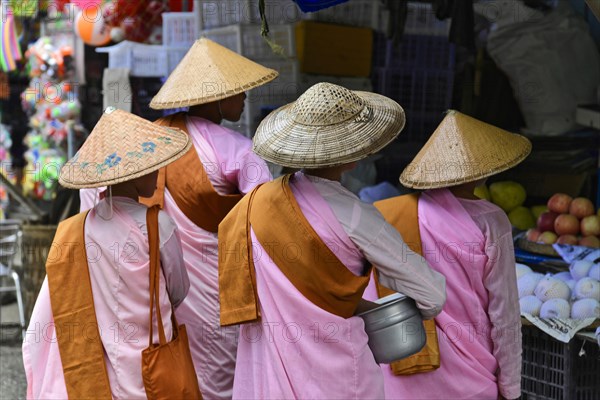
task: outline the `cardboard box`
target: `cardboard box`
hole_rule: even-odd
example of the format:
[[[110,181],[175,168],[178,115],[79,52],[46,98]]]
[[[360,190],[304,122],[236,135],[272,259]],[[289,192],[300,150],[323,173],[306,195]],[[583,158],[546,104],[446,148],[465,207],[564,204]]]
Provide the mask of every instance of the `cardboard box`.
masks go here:
[[[370,76],[372,60],[373,30],[366,28],[359,28],[308,21],[301,21],[296,26],[296,42],[297,56],[301,72],[306,73],[339,76],[346,76],[365,77]]]

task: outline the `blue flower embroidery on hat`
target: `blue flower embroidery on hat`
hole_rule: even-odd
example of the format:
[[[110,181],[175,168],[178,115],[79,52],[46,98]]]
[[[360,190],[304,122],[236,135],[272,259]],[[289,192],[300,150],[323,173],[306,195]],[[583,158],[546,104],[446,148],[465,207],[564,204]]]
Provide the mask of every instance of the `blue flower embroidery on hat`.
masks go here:
[[[146,142],[142,143],[142,148],[143,152],[147,152],[154,153],[155,147],[156,149],[156,144],[152,142]]]
[[[144,154],[138,151],[132,151],[134,152],[129,152],[125,155],[128,157],[133,158],[131,157],[142,158]]]
[[[105,165],[111,168],[119,164],[121,160],[121,157],[117,156],[116,152],[108,156],[107,157],[104,162],[104,166]]]

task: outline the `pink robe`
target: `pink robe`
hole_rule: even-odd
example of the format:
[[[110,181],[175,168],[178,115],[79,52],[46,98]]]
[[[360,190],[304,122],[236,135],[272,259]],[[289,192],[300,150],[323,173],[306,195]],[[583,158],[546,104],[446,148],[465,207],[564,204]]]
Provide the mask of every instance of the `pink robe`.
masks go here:
[[[290,282],[269,257],[252,231],[253,253],[256,271],[257,290],[260,304],[261,322],[242,325],[239,342],[233,398],[248,399],[291,399],[306,398],[329,399],[380,399],[384,397],[382,374],[368,346],[363,320],[358,317],[342,318],[323,310],[304,297]],[[393,230],[387,230],[385,222],[372,206],[362,203],[337,182],[327,181],[297,173],[291,180],[292,190],[304,215],[321,238],[347,268],[356,275],[364,275],[365,255],[376,254],[385,265],[384,274],[388,274],[397,288],[403,288],[417,296],[424,310],[437,314],[444,300],[442,276],[428,269],[397,258],[379,244],[389,242],[403,246],[401,236]],[[354,227],[359,220],[365,224],[362,234],[354,240]],[[395,275],[392,266],[407,267]],[[337,215],[344,216],[342,224]],[[289,252],[295,251],[292,244]]]
[[[447,301],[441,314],[435,317],[441,356],[441,367],[433,372],[404,376],[394,376],[388,364],[381,366],[384,375],[386,399],[498,399],[498,389],[507,399],[520,396],[521,346],[520,320],[511,227],[505,213],[489,201],[458,199],[447,189],[424,191],[419,200],[418,214],[424,255],[431,267],[445,276],[447,284]],[[375,286],[372,280],[365,293],[365,299],[377,299]]]
[[[218,240],[216,234],[202,229],[189,220],[179,209],[170,193],[165,189],[164,210],[177,224],[182,243],[185,264],[189,275],[191,285],[188,295],[176,312],[179,323],[186,323],[192,355],[202,394],[207,399],[224,399],[231,398],[239,327],[220,327],[219,318],[218,273]],[[272,180],[266,163],[252,152],[252,141],[236,132],[201,118],[195,117],[186,117],[186,126],[191,137],[195,148],[216,191],[221,194],[246,193],[252,190],[257,184]],[[93,205],[94,191],[86,190],[81,193],[82,209]]]
[[[141,399],[146,397],[141,375],[141,351],[148,346],[149,322],[149,253],[146,226],[146,207],[130,199],[115,197],[113,201],[113,217],[109,220],[104,220],[110,216],[110,206],[108,200],[102,200],[89,214],[85,223],[85,237],[87,256],[95,308],[101,338],[105,353],[105,359],[113,399]],[[26,398],[45,399],[66,399],[67,395],[58,345],[53,320],[47,278],[38,296],[23,345],[23,358],[28,385]],[[171,311],[167,289],[175,306],[182,302],[189,288],[189,282],[185,267],[176,227],[170,217],[161,211],[159,215],[159,233],[163,273],[160,282],[161,311],[165,325],[165,334],[170,338],[172,334],[170,319]],[[158,332],[154,329],[154,342],[158,343]]]

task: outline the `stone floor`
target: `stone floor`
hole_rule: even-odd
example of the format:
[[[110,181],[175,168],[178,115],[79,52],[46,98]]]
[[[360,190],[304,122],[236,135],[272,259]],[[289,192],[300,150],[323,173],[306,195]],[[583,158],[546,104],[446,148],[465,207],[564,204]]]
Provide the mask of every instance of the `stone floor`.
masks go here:
[[[18,325],[18,315],[16,302],[6,305],[2,305],[0,309],[0,400],[26,399],[26,380],[23,367],[21,346],[22,342],[20,329]]]

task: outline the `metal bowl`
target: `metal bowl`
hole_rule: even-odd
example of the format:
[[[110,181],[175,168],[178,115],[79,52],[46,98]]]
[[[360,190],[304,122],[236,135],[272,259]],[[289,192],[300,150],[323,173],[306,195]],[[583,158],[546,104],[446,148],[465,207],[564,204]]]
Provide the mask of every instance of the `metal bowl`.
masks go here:
[[[370,310],[356,314],[364,320],[366,332],[368,336],[368,343],[377,363],[390,363],[410,356],[420,351],[426,343],[426,336],[421,315],[413,299],[399,293],[384,297],[376,301],[379,306]]]

